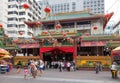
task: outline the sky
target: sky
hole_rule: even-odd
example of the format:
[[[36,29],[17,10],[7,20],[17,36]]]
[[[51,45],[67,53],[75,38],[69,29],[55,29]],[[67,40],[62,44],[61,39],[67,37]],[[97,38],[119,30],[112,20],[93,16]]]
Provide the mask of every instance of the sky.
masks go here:
[[[120,19],[120,3],[119,5],[120,1],[120,0],[105,0],[105,14],[109,13],[114,12],[114,14],[110,20],[110,21],[115,23],[119,21]],[[35,0],[38,1],[40,0]]]

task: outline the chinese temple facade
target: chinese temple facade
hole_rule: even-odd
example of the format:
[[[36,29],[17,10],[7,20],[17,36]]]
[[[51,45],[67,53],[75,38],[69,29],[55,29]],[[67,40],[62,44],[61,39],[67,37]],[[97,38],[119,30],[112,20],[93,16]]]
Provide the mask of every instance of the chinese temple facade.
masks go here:
[[[111,63],[110,50],[116,46],[113,46],[112,48],[112,42],[116,42],[120,41],[120,39],[118,36],[110,35],[105,35],[104,32],[106,25],[111,17],[112,17],[113,13],[112,13],[105,15],[100,15],[92,14],[87,11],[79,11],[77,12],[61,13],[53,15],[48,16],[45,18],[36,21],[30,22],[32,21],[25,21],[25,25],[26,24],[31,28],[35,31],[34,32],[32,40],[27,42],[27,43],[21,41],[21,42],[17,44],[21,47],[24,54],[24,55],[29,52],[29,54],[35,54],[40,56],[43,60],[48,61],[55,61],[62,60],[71,61],[75,60],[77,65],[77,67],[89,67],[89,66],[93,67],[95,62],[99,62],[103,64],[104,65],[109,66]],[[120,45],[120,43],[117,44]]]

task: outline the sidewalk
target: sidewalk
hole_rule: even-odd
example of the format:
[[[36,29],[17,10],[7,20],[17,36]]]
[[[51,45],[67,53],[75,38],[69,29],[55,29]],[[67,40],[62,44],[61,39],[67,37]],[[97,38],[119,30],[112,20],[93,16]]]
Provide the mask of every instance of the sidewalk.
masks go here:
[[[48,69],[50,70],[45,70],[44,72],[44,76],[42,77],[41,78],[38,71],[38,73],[37,80],[41,80],[56,81],[67,81],[67,82],[71,81],[72,83],[76,82],[83,83],[81,82],[86,83],[116,83],[120,82],[120,74],[118,79],[112,79],[111,76],[111,72],[109,71],[104,71],[100,72],[97,74],[96,75],[95,71],[88,71],[80,70],[73,72],[75,71],[67,72],[68,71],[59,72],[59,70],[53,69]],[[4,76],[10,77],[10,76],[14,78],[23,78],[23,69],[20,74],[18,74],[16,73],[16,69],[13,69],[10,73],[6,75],[6,73]]]

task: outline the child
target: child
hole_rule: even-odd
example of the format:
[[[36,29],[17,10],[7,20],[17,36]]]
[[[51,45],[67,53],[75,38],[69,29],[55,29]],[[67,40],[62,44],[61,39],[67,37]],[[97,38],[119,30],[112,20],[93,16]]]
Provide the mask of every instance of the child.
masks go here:
[[[17,66],[17,73],[20,73],[21,71],[21,70],[20,66]]]
[[[27,67],[25,67],[24,70],[24,78],[26,81],[27,76],[29,73],[29,71]]]

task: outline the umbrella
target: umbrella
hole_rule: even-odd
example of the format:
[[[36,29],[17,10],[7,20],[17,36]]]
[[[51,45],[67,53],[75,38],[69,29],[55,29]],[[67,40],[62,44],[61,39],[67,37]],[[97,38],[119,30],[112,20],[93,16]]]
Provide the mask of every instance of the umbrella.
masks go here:
[[[112,50],[111,54],[114,56],[120,56],[120,46],[118,47],[116,47],[116,48]]]
[[[0,48],[0,56],[9,55],[9,52],[7,50]]]
[[[13,57],[9,55],[8,55],[3,56],[4,59],[9,59]]]
[[[117,47],[111,51],[120,51],[120,46],[118,47]]]

